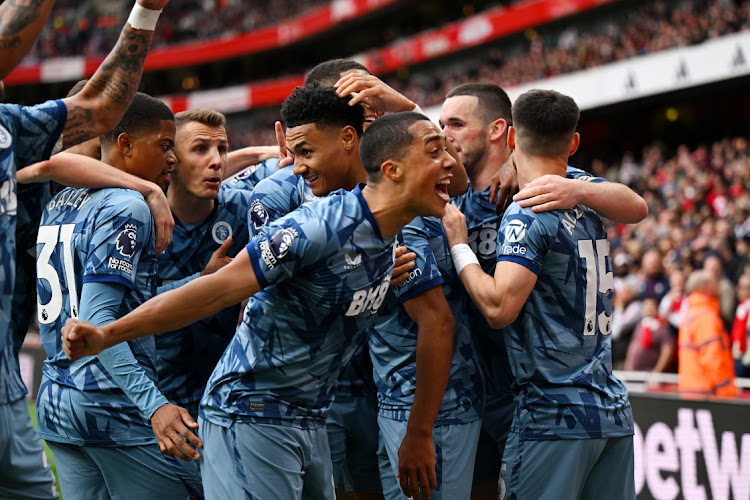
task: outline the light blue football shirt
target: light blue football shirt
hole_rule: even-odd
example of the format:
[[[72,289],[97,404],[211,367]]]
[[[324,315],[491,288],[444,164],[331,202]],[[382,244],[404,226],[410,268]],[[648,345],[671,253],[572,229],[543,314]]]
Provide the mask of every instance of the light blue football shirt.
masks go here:
[[[67,110],[65,104],[59,99],[31,107],[27,107],[11,104],[0,104],[0,236],[0,319],[0,404],[11,402],[23,397],[27,391],[21,377],[16,359],[11,331],[11,305],[15,281],[16,255],[16,220],[18,213],[18,204],[16,182],[16,172],[24,167],[43,160],[48,159],[63,129],[67,119]]]
[[[166,401],[155,388],[154,338],[146,337],[127,342],[134,361],[126,367],[107,369],[98,357],[86,357],[71,363],[62,350],[60,332],[68,317],[78,317],[82,287],[86,283],[105,283],[123,287],[127,290],[117,315],[122,316],[150,298],[156,290],[156,263],[152,218],[147,204],[140,194],[126,189],[109,189],[93,190],[68,188],[57,194],[45,207],[37,239],[37,274],[38,316],[41,340],[47,356],[37,402],[39,437],[56,442],[100,446],[142,445],[155,442],[149,419],[153,412]]]
[[[428,217],[420,217],[415,219],[400,232],[398,241],[418,256],[406,282],[391,289],[370,330],[368,341],[373,363],[375,383],[378,389],[379,415],[404,422],[408,420],[416,389],[416,375],[418,326],[400,304],[436,286],[441,286],[456,322],[450,377],[435,425],[449,425],[473,422],[481,417],[483,405],[483,387],[476,349],[468,327],[461,296],[461,285],[454,269],[446,237],[440,219]]]
[[[357,348],[364,340],[365,333],[382,303],[389,285],[394,260],[395,238],[382,236],[360,190],[356,188],[353,192],[340,190],[322,199],[303,204],[299,209],[265,226],[247,246],[251,263],[262,290],[251,297],[245,310],[242,322],[211,377],[201,403],[200,416],[216,424],[228,427],[233,421],[255,422],[307,428],[322,427],[332,402],[337,379]]]
[[[158,387],[170,401],[188,409],[197,416],[198,405],[210,375],[235,332],[240,312],[240,304],[230,307],[181,329],[156,335],[156,366],[159,380]],[[205,220],[197,224],[184,224],[175,217],[175,224],[170,245],[158,258],[159,285],[165,284],[200,275],[214,252],[231,236],[233,240],[228,252],[228,257],[234,257],[244,248],[248,241],[247,217],[250,195],[249,191],[222,186],[214,203],[214,209]]]
[[[509,261],[526,267],[537,275],[537,282],[515,322],[502,330],[514,379],[516,410],[512,429],[523,440],[577,439],[616,437],[633,435],[633,417],[625,386],[612,373],[611,346],[611,323],[613,292],[613,276],[606,231],[599,214],[580,204],[570,210],[556,210],[536,214],[514,202],[506,212],[497,235],[497,261]]]

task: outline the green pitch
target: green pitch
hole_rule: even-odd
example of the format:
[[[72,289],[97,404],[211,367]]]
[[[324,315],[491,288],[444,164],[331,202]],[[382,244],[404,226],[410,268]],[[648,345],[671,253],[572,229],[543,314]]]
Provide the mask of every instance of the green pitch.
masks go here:
[[[59,490],[59,483],[57,479],[56,468],[53,456],[51,451],[42,439],[42,443],[49,462],[56,482],[58,483],[58,492]],[[33,403],[29,403],[29,412],[33,426],[36,430],[37,423],[35,403],[31,402]],[[60,499],[62,500],[62,495],[60,495]]]

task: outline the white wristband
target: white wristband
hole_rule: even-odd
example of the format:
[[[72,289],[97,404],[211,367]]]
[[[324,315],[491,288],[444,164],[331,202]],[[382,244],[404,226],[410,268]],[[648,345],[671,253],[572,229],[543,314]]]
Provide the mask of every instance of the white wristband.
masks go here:
[[[127,22],[132,28],[140,30],[154,31],[159,17],[162,11],[158,10],[147,9],[136,2],[133,7],[129,16]]]
[[[471,264],[475,264],[479,265],[479,261],[474,253],[471,249],[468,244],[458,244],[451,247],[450,251],[454,266],[459,276],[464,267]]]

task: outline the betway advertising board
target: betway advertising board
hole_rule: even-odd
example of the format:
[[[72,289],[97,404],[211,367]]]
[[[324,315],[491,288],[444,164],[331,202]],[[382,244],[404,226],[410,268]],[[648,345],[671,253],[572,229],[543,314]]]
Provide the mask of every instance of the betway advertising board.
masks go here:
[[[636,424],[634,440],[635,458],[635,486],[638,500],[672,500],[676,499],[695,500],[750,500],[750,403],[742,400],[723,402],[686,400],[663,395],[630,394]]]

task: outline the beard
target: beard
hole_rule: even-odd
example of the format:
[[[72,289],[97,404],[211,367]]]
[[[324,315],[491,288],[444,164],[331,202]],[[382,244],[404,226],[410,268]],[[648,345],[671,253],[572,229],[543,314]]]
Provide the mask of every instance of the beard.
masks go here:
[[[486,154],[486,145],[482,144],[480,147],[466,151],[462,150],[459,155],[460,158],[467,172],[475,172],[477,169],[482,167],[483,161]]]

